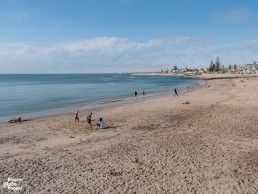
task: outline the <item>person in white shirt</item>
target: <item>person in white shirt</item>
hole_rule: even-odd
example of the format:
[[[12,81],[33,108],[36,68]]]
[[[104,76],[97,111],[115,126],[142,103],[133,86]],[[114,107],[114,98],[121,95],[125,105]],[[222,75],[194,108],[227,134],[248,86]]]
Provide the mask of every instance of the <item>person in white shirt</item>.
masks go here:
[[[107,127],[103,119],[101,118],[99,118],[98,127],[101,129],[107,128]]]

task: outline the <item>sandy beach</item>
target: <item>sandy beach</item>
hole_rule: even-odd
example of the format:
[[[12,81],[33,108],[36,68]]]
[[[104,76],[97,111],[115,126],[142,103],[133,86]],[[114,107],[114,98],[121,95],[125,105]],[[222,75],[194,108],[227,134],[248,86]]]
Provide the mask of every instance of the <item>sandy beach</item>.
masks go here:
[[[257,88],[258,78],[230,79],[210,80],[211,88],[200,88],[181,94],[176,98],[173,94],[153,99],[145,99],[139,98],[137,102],[79,112],[80,123],[74,123],[74,112],[50,117],[33,119],[29,121],[20,123],[0,123],[0,175],[1,184],[8,181],[8,178],[21,180],[15,181],[18,187],[22,187],[21,193],[179,193],[212,193],[248,193],[253,194],[258,193],[258,96]],[[85,121],[86,115],[92,111],[94,120],[102,116],[111,128],[91,130]],[[0,186],[0,193],[15,193],[10,189]]]

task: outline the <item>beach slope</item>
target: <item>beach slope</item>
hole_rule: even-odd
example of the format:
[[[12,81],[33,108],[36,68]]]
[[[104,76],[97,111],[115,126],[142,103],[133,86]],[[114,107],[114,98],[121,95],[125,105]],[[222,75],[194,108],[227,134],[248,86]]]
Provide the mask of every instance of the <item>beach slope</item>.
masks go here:
[[[258,193],[258,105],[257,78],[243,78],[230,80],[211,80],[211,88],[201,88],[181,94],[177,98],[173,95],[150,99],[139,99],[135,102],[93,110],[93,118],[103,117],[108,125],[112,125],[113,128],[89,130],[87,123],[82,121],[86,116],[88,112],[80,112],[81,120],[78,124],[73,121],[73,113],[44,118],[40,118],[20,123],[5,123],[0,125],[0,161],[1,183],[7,182],[8,178],[23,179],[18,183],[24,193],[179,193]],[[14,192],[1,186],[0,193],[10,193]]]

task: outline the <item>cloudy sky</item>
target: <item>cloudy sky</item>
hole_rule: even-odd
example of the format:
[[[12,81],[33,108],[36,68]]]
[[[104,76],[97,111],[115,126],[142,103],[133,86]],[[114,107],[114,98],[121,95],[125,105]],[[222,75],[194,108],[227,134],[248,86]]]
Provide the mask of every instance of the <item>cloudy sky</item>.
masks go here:
[[[0,0],[0,73],[97,73],[157,71],[161,69],[171,68],[175,65],[182,68],[207,68],[211,60],[215,61],[218,55],[223,65],[249,63],[258,62],[258,0],[252,0],[145,0]]]

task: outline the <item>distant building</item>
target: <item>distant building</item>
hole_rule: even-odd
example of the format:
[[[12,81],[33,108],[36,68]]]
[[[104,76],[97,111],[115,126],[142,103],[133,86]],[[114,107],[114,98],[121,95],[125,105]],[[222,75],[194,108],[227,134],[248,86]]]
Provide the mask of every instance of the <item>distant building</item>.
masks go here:
[[[246,64],[242,65],[239,65],[237,70],[239,73],[246,74],[256,74],[257,72],[256,64]]]

